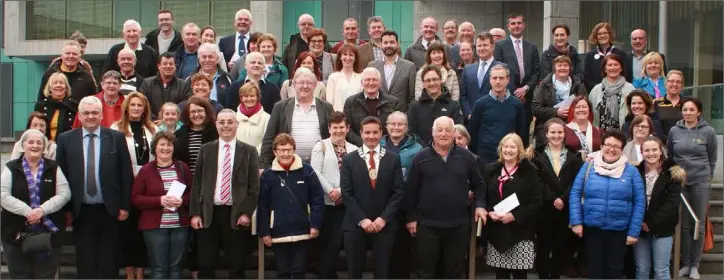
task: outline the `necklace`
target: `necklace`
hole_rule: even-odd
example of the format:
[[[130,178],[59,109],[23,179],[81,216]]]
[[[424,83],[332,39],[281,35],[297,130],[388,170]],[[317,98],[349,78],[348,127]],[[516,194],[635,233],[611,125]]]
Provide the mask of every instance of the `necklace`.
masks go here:
[[[147,140],[145,133],[143,133],[142,140],[144,142],[140,145],[139,144],[135,137],[133,137],[137,161],[139,161],[143,159],[148,149]],[[140,150],[139,147],[139,145],[140,146]]]

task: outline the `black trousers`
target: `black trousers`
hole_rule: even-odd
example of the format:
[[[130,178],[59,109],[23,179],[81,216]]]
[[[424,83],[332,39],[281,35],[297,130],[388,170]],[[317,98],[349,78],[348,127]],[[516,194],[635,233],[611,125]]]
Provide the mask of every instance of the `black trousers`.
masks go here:
[[[589,266],[589,278],[594,279],[621,279],[626,249],[626,240],[627,236],[625,231],[617,231],[603,230],[599,228],[589,227],[584,227],[583,234]]]
[[[527,279],[527,274],[526,270],[514,270],[510,269],[496,268],[496,279],[512,279],[523,279]]]
[[[413,251],[413,238],[407,230],[406,227],[406,222],[407,218],[403,212],[399,212],[398,217],[399,230],[395,234],[389,270],[390,272],[390,277],[396,279],[409,279],[413,268],[414,259],[412,251]]]
[[[559,279],[562,271],[563,265],[570,262],[571,258],[568,248],[569,233],[567,213],[569,212],[565,209],[561,211],[554,208],[551,201],[550,205],[545,205],[542,210],[542,215],[539,215],[537,234],[536,259],[536,268],[540,279]]]
[[[284,243],[274,243],[271,248],[274,253],[277,265],[277,279],[303,279],[306,275],[306,266],[307,252],[310,241],[303,241]]]
[[[465,274],[464,270],[470,235],[470,226],[466,224],[450,228],[443,228],[429,227],[418,223],[416,236],[417,246],[417,266],[418,278],[425,279],[430,279],[437,278],[436,268],[441,260],[442,264],[442,273],[441,278],[448,279],[459,279],[464,278]]]
[[[117,278],[119,270],[119,264],[116,257],[120,254],[118,246],[119,238],[119,222],[116,216],[111,216],[108,212],[103,204],[82,204],[80,214],[75,218],[73,226],[74,240],[76,248],[77,268],[77,277],[81,279],[113,279]]]
[[[3,248],[9,274],[11,279],[54,279],[58,267],[58,263],[60,248],[54,248],[50,254],[42,256],[38,256],[34,254],[30,255],[23,254],[20,244],[14,244],[3,242]]]
[[[224,250],[227,261],[229,274],[229,278],[236,279],[245,279],[246,261],[249,255],[250,249],[253,243],[249,228],[240,228],[236,230],[231,228],[231,206],[215,206],[213,212],[213,218],[210,227],[200,229],[196,231],[198,250],[199,278],[204,279],[211,279],[215,278],[215,271],[220,250]]]
[[[318,260],[318,277],[321,279],[332,279],[337,278],[336,267],[339,254],[342,248],[343,235],[342,226],[346,214],[344,205],[336,206],[326,205],[325,208],[323,225],[322,226],[319,237],[311,243],[319,245],[316,249],[320,249],[321,253]]]
[[[367,249],[371,244],[372,250],[373,274],[375,279],[384,279],[389,278],[389,263],[392,247],[394,242],[395,232],[385,228],[387,232],[368,234],[362,228],[357,227],[353,230],[345,230],[344,235],[345,251],[347,256],[348,276],[349,279],[361,279],[365,266],[367,253]],[[388,223],[387,227],[391,226]]]

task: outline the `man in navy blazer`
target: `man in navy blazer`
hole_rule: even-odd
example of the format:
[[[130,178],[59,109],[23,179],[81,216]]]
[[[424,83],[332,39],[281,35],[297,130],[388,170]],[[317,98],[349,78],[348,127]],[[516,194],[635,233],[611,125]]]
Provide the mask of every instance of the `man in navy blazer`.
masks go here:
[[[515,73],[515,77],[511,75],[511,79],[515,84],[516,89],[511,92],[523,102],[526,114],[526,119],[528,126],[532,121],[532,112],[531,108],[534,89],[539,82],[540,68],[540,56],[537,46],[529,41],[523,39],[523,32],[525,29],[524,15],[513,13],[508,16],[507,26],[511,36],[497,42],[495,46],[495,59],[508,65],[511,73]],[[517,48],[521,48],[522,61],[518,61]],[[529,135],[520,135],[525,139]]]
[[[228,69],[232,69],[237,60],[249,53],[249,42],[251,33],[250,31],[252,24],[252,17],[250,11],[246,9],[239,9],[235,15],[235,23],[236,33],[225,37],[221,38],[218,44],[220,49],[223,54],[224,58],[228,65]],[[236,52],[237,56],[233,56]],[[233,62],[231,58],[235,58]],[[243,42],[239,41],[243,39]]]
[[[127,220],[133,177],[126,141],[123,133],[100,126],[103,114],[101,101],[96,96],[87,96],[80,101],[78,114],[82,127],[60,134],[57,139],[57,163],[67,178],[72,194],[71,201],[68,205],[72,214],[77,263],[77,277],[83,279],[115,279],[118,275],[118,264],[116,260],[119,236],[119,221]]]
[[[463,113],[468,121],[471,116],[473,107],[478,99],[490,93],[491,87],[489,80],[489,72],[492,67],[499,64],[505,64],[493,58],[494,42],[493,34],[487,33],[478,34],[475,40],[475,47],[478,58],[478,62],[467,66],[463,69],[460,85],[460,99],[463,109]],[[514,81],[515,74],[511,72],[511,78],[507,88],[513,93],[515,89]],[[484,62],[483,69],[480,66]],[[479,73],[485,74],[479,77]]]
[[[403,180],[401,164],[398,154],[388,151],[379,144],[382,134],[382,122],[375,117],[369,116],[361,121],[361,133],[364,143],[357,151],[348,154],[343,158],[340,173],[340,183],[343,201],[346,208],[346,215],[343,223],[344,239],[348,268],[349,279],[361,279],[365,267],[367,247],[371,244],[374,279],[381,279],[389,278],[389,263],[396,232],[399,228],[399,224],[396,219],[403,195]]]

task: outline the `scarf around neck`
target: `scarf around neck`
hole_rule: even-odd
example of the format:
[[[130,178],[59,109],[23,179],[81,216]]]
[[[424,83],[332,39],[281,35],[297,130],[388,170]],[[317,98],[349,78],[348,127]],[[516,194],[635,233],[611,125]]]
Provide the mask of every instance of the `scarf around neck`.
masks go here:
[[[622,94],[621,91],[626,82],[624,77],[619,76],[615,82],[611,84],[606,77],[602,81],[602,101],[605,102],[606,112],[610,117],[617,122],[619,122],[619,102],[618,97]]]
[[[22,160],[22,165],[24,173],[28,187],[30,195],[30,207],[33,209],[40,207],[42,203],[41,198],[41,193],[42,175],[45,170],[45,164],[44,159],[41,158],[38,164],[37,172],[34,176],[29,163],[24,156]],[[58,232],[59,230],[48,217],[47,215],[42,218],[42,223],[49,231],[54,232]],[[43,231],[41,225],[34,225],[30,228],[34,231]]]
[[[557,79],[554,74],[552,77],[554,88],[556,91],[556,103],[560,103],[561,102],[570,96],[571,92],[572,82],[570,77],[568,77],[567,82],[562,82]]]
[[[255,114],[261,110],[262,106],[260,102],[256,102],[258,103],[253,107],[251,108],[247,108],[243,103],[239,105],[239,107],[238,111],[240,112],[247,117],[250,118]]]
[[[622,175],[626,166],[628,160],[626,156],[622,154],[618,160],[613,163],[606,163],[603,159],[603,152],[598,152],[600,153],[596,153],[593,164],[594,164],[594,171],[600,175],[613,178],[620,178]]]
[[[592,142],[593,140],[592,129],[592,125],[589,120],[586,127],[586,132],[582,131],[578,124],[574,120],[566,125],[568,128],[572,129],[578,138],[581,145],[581,149],[585,155],[592,153],[593,146]]]

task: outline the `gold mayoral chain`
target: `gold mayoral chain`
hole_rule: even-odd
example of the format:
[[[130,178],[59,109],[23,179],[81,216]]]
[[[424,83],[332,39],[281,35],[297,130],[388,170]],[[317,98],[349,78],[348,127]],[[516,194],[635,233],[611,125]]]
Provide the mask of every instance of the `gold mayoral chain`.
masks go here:
[[[369,176],[371,179],[376,180],[377,176],[377,170],[373,168],[374,169],[369,169]]]

